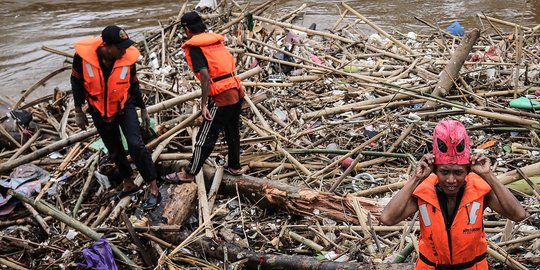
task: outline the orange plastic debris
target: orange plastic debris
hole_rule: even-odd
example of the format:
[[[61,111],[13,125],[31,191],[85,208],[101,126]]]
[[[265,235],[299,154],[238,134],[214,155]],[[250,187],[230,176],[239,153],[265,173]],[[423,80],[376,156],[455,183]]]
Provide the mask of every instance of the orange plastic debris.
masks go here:
[[[482,144],[477,147],[479,149],[486,149],[491,147],[497,144],[497,141],[493,139],[494,140],[489,140],[489,141]]]

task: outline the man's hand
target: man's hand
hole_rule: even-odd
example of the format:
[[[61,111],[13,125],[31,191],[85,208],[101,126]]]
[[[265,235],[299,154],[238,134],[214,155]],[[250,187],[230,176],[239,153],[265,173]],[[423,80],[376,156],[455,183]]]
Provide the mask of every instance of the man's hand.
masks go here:
[[[432,154],[425,154],[416,165],[416,170],[415,168],[414,176],[416,180],[417,181],[421,182],[427,178],[433,171],[434,155]]]
[[[86,115],[87,114],[82,111],[76,111],[75,114],[75,121],[77,126],[83,130],[86,130],[86,126],[88,125],[88,120]]]
[[[477,154],[473,156],[471,156],[471,171],[481,176],[489,174],[491,171],[491,163],[490,159],[482,154]]]
[[[207,106],[203,106],[202,111],[202,115],[204,119],[208,121],[212,121],[213,118]]]
[[[141,109],[141,119],[142,121],[141,126],[143,129],[147,129],[150,128],[150,117],[146,109]]]

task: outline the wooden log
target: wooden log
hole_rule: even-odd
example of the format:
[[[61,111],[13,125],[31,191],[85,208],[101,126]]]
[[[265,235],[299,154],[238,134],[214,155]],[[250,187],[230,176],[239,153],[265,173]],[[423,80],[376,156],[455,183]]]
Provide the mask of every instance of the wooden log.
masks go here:
[[[258,202],[262,197],[266,203],[273,206],[281,208],[291,213],[304,216],[321,215],[339,221],[350,222],[356,224],[359,222],[353,206],[353,196],[349,194],[341,196],[330,193],[326,193],[310,189],[305,187],[293,186],[281,182],[257,178],[244,175],[238,177],[234,177],[224,174],[222,182],[224,189],[227,194],[236,194],[236,184],[240,193]],[[357,197],[364,209],[370,212],[372,217],[379,217],[382,210],[381,206],[376,201],[360,197]]]
[[[478,29],[474,29],[471,31],[466,33],[460,45],[452,55],[450,62],[446,66],[440,76],[439,80],[432,93],[432,95],[445,97],[454,84],[458,77],[459,73],[473,46],[476,42],[480,35],[480,31]],[[436,104],[433,102],[427,102],[426,106],[432,107]]]
[[[383,263],[379,264],[344,262],[321,261],[311,256],[299,255],[277,255],[260,253],[244,249],[231,243],[222,242],[218,242],[212,239],[204,238],[198,241],[195,245],[203,249],[205,254],[221,260],[236,261],[246,258],[246,265],[260,269],[288,269],[311,270],[383,270],[410,270],[414,269],[414,264],[391,264]],[[225,259],[224,253],[227,256]]]

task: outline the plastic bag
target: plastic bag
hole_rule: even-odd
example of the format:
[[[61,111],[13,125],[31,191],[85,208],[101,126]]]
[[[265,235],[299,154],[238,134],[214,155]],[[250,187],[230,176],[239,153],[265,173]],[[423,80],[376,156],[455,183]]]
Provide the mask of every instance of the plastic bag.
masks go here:
[[[83,254],[87,263],[80,263],[79,266],[85,269],[102,270],[118,270],[116,263],[115,264],[113,253],[108,241],[104,236],[93,244],[92,248],[87,248],[83,249]]]

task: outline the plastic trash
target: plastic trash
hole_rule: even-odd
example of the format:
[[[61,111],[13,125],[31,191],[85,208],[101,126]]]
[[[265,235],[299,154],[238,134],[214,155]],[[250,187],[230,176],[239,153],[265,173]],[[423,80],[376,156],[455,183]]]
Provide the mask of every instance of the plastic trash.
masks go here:
[[[510,101],[509,106],[509,107],[513,108],[528,109],[540,109],[540,102],[533,100],[530,99],[526,97],[521,97]]]
[[[160,68],[160,65],[155,52],[153,52],[149,55],[150,61],[150,65],[154,71]]]
[[[340,164],[343,169],[347,169],[352,164],[353,160],[351,157],[348,157],[346,158],[340,162]]]
[[[315,55],[311,54],[313,55],[310,55],[310,59],[314,62],[318,64],[322,64],[324,62],[321,60]]]
[[[25,197],[32,198],[33,196],[41,191],[41,185],[46,183],[50,177],[50,173],[33,164],[24,164],[15,168],[11,174],[9,179],[0,181],[1,186],[15,190],[17,192],[25,195]],[[14,199],[13,200],[11,195],[4,195],[0,194],[0,216],[8,215],[13,211],[19,202]]]
[[[107,175],[105,175],[95,170],[94,175],[100,185],[101,186],[105,189],[109,189],[111,186],[111,184]]]
[[[416,43],[417,36],[416,33],[412,32],[408,32],[407,37],[406,45],[410,47],[413,47]]]
[[[334,143],[331,143],[326,146],[327,151],[328,150],[339,150],[340,148],[338,144]],[[333,158],[337,156],[337,154],[328,154],[328,157],[332,159]]]
[[[367,43],[371,45],[378,46],[382,46],[383,43],[384,45],[383,39],[379,34],[375,33],[369,36]]]
[[[217,1],[215,0],[200,0],[198,4],[196,5],[195,9],[199,11],[204,9],[207,8],[211,10],[214,10],[217,6]]]
[[[83,249],[83,254],[85,258],[86,262],[84,263],[80,263],[79,266],[85,269],[102,270],[119,270],[114,260],[112,250],[108,242],[107,238],[103,237],[93,244],[92,248],[87,248]]]
[[[289,121],[288,120],[287,112],[284,111],[278,108],[276,108],[273,112],[276,117],[278,117],[281,121],[285,122]]]
[[[285,43],[297,44],[307,37],[307,33],[306,33],[302,31],[294,30],[295,29],[291,30],[290,30],[285,37],[284,40]]]
[[[78,232],[72,229],[70,229],[66,235],[66,238],[70,240],[73,240],[78,234]]]
[[[444,31],[449,33],[453,35],[461,37],[464,36],[465,32],[464,28],[462,27],[458,21],[454,21],[449,27],[447,27]]]
[[[347,66],[343,66],[345,67],[343,68],[345,72],[350,73],[356,73],[360,72],[360,68],[357,66],[349,65],[345,65]]]

